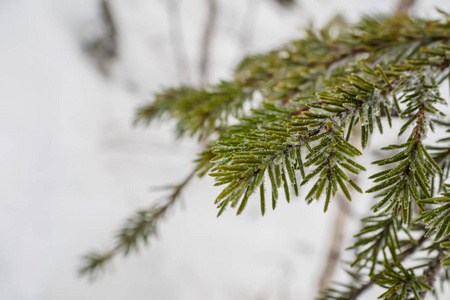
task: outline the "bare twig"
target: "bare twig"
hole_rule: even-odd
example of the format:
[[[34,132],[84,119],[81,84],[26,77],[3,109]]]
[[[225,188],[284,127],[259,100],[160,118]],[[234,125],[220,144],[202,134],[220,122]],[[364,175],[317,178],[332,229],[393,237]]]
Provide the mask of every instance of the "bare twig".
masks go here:
[[[109,75],[109,67],[112,60],[117,57],[118,53],[118,43],[117,38],[118,34],[116,25],[110,1],[108,0],[101,0],[100,3],[101,16],[102,20],[103,30],[102,34],[93,41],[88,44],[87,47],[88,52],[92,55],[96,62],[100,70],[105,76]]]
[[[247,52],[251,44],[254,33],[256,14],[258,10],[258,5],[261,1],[253,0],[247,0],[247,7],[246,7],[241,27],[238,34],[239,34],[238,39],[239,47],[243,54],[247,54]],[[242,53],[239,54],[242,55]]]
[[[179,0],[168,0],[167,3],[167,9],[169,21],[169,33],[174,55],[178,79],[180,83],[187,83],[187,84],[191,82],[190,73],[189,62],[186,52],[184,40],[184,36],[182,28]]]
[[[165,200],[151,206],[151,207],[137,211],[134,215],[129,218],[116,234],[116,242],[114,247],[104,252],[98,252],[96,251],[88,253],[82,257],[82,264],[78,271],[80,276],[87,276],[91,281],[95,279],[104,272],[107,266],[117,255],[121,254],[125,256],[129,254],[133,250],[137,251],[142,244],[147,244],[150,238],[156,236],[158,224],[165,217],[167,212],[171,209],[180,197],[182,192],[196,174],[193,170],[185,179],[184,181],[177,185],[168,187],[171,191]]]
[[[438,251],[438,254],[429,265],[429,267],[424,271],[423,275],[426,276],[426,280],[425,280],[428,285],[432,287],[433,286],[438,274],[441,269],[441,260],[445,258],[445,249],[441,247]],[[429,290],[424,290],[424,291],[420,293],[420,297],[424,299],[428,291]]]
[[[216,23],[217,17],[218,8],[216,0],[205,0],[207,7],[207,17],[204,29],[203,35],[203,39],[201,44],[200,59],[200,84],[204,85],[208,82],[209,76],[210,58],[211,50],[211,46],[214,35],[214,31]]]
[[[296,1],[294,0],[274,0],[277,2],[281,5],[286,6],[290,6],[294,4],[295,4]]]
[[[408,14],[408,13],[414,5],[416,1],[417,0],[400,0],[398,3],[396,10],[396,14],[398,15],[403,14]]]
[[[424,270],[423,274],[426,278],[424,282],[432,288],[434,284],[441,269],[441,260],[445,258],[446,257],[445,250],[445,249],[441,247],[438,249],[438,253],[436,257],[429,263],[428,267]],[[421,299],[425,299],[426,296],[428,292],[426,289],[419,294],[419,295]],[[417,298],[413,297],[408,299],[406,300],[414,300]]]
[[[348,209],[345,209],[348,205],[347,201],[340,196],[338,196],[338,200],[340,203],[338,212],[335,221],[333,225],[334,230],[333,231],[332,239],[327,258],[326,263],[319,281],[319,290],[322,290],[328,287],[331,281],[337,267],[339,260],[340,254],[342,247],[343,241],[345,234],[345,224],[348,217]]]

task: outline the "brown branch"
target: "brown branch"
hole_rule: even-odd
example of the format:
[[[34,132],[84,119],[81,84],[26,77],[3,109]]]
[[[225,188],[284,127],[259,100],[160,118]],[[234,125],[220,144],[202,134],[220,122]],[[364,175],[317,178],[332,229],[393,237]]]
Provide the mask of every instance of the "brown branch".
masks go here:
[[[441,260],[445,258],[446,257],[444,248],[439,248],[438,253],[438,254],[435,259],[431,262],[428,268],[424,271],[423,275],[426,276],[426,282],[429,286],[433,286],[437,276],[441,268]],[[420,293],[421,298],[424,298],[427,293],[427,290],[424,291]]]
[[[398,15],[403,15],[408,14],[411,9],[414,5],[416,1],[417,0],[400,0],[397,5],[397,6],[395,14]]]
[[[203,39],[201,44],[200,59],[200,84],[204,85],[208,82],[209,76],[210,57],[212,40],[213,40],[215,25],[216,25],[218,8],[216,0],[206,0],[207,8],[207,18],[204,29],[203,35]]]
[[[401,262],[403,261],[414,253],[427,239],[427,236],[426,238],[424,234],[418,241],[409,248],[398,255],[398,261]],[[375,279],[371,279],[370,281],[364,284],[359,288],[355,290],[354,291],[349,298],[349,300],[355,300],[375,283]]]
[[[333,232],[331,244],[325,266],[322,272],[322,274],[319,280],[319,290],[322,290],[329,286],[336,269],[339,262],[340,254],[345,234],[345,226],[348,216],[348,209],[344,208],[348,206],[348,202],[339,195],[338,200],[340,203],[336,218],[333,224]]]
[[[118,42],[117,38],[118,34],[117,28],[114,17],[113,11],[111,7],[111,2],[108,0],[101,0],[100,3],[101,18],[102,24],[102,34],[93,41],[87,44],[87,48],[88,52],[94,58],[97,65],[100,70],[104,76],[109,76],[109,68],[112,61],[117,57],[118,53]]]
[[[115,45],[112,45],[111,50],[113,56],[117,55],[117,27],[115,22],[114,19],[109,0],[102,0],[101,4],[102,10],[102,16],[104,21],[108,28],[108,36],[111,40],[111,42]]]
[[[179,0],[168,0],[167,3],[167,9],[169,25],[169,34],[174,54],[174,58],[177,72],[178,80],[182,83],[190,83],[190,73],[188,59],[186,52],[183,33],[180,13]]]
[[[247,52],[251,44],[254,33],[256,14],[258,11],[258,4],[261,2],[257,0],[247,0],[247,6],[245,10],[243,19],[242,23],[238,37],[239,48],[243,54],[247,54]]]

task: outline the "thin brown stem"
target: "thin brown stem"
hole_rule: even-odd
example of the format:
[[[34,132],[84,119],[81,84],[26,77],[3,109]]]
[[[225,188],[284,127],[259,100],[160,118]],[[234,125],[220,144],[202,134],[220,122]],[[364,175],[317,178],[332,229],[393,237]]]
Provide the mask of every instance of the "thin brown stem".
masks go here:
[[[258,6],[261,1],[255,0],[247,0],[247,6],[245,10],[243,20],[239,34],[238,39],[239,47],[241,52],[246,55],[252,43],[252,39],[254,34],[255,22],[256,17],[258,10]]]
[[[328,287],[332,279],[338,264],[342,247],[343,242],[345,235],[345,226],[348,216],[348,209],[344,208],[344,206],[348,206],[347,200],[338,195],[338,200],[340,203],[336,218],[333,224],[333,233],[330,247],[329,248],[327,260],[321,276],[319,280],[319,290],[326,289],[324,288]]]
[[[182,192],[196,174],[195,170],[188,175],[184,181],[177,185],[168,187],[173,191],[166,197],[166,202],[155,204],[148,208],[136,212],[132,217],[127,220],[122,228],[118,232],[116,236],[116,243],[114,247],[107,251],[102,253],[96,252],[87,253],[83,258],[83,264],[79,269],[79,274],[88,276],[90,280],[94,280],[117,255],[121,254],[126,255],[133,250],[137,250],[140,244],[148,242],[149,237],[155,236],[158,223],[174,205],[180,197]]]
[[[417,0],[400,0],[397,5],[396,12],[397,15],[406,14],[407,15],[414,5],[416,1]]]
[[[203,37],[201,45],[200,58],[200,84],[204,85],[208,82],[209,78],[210,59],[212,42],[213,40],[215,27],[217,19],[218,7],[216,0],[205,0],[207,7],[207,17],[206,22],[204,28]]]
[[[418,241],[409,248],[398,255],[398,261],[401,262],[403,261],[417,251],[427,239],[424,234]],[[355,289],[349,298],[349,300],[356,300],[362,294],[367,290],[372,287],[376,280],[372,279],[366,283],[362,285],[357,289]]]
[[[180,4],[180,0],[168,0],[167,3],[167,9],[169,25],[169,34],[173,50],[176,68],[178,79],[181,83],[190,83],[191,79],[190,74],[188,58],[185,47],[183,28],[181,21]]]

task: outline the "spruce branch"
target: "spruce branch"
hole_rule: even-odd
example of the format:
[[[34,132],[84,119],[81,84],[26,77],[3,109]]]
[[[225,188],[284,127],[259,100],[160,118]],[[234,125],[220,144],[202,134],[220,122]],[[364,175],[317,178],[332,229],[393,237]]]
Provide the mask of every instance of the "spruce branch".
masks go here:
[[[413,299],[418,300],[422,299],[418,293],[422,294],[425,290],[429,290],[433,289],[426,283],[426,276],[416,276],[412,268],[407,269],[397,262],[395,262],[393,267],[387,265],[384,271],[378,275],[374,277],[375,281],[375,284],[380,285],[388,290],[378,297],[379,298],[397,300],[403,300],[409,297],[410,294],[414,295]]]
[[[155,96],[155,101],[150,105],[144,106],[138,109],[135,120],[135,125],[141,124],[148,125],[155,119],[167,117],[177,119],[176,133],[179,137],[187,135],[190,136],[198,136],[198,140],[206,140],[212,133],[216,132],[219,128],[227,125],[228,118],[232,116],[238,116],[242,113],[244,103],[251,98],[252,91],[244,88],[236,82],[224,82],[212,88],[197,88],[185,87],[168,89],[161,93]]]
[[[430,151],[430,153],[434,160],[442,170],[442,173],[437,176],[432,178],[433,190],[434,190],[436,185],[438,188],[438,192],[441,191],[441,187],[443,186],[445,179],[449,177],[450,169],[450,123],[442,121],[434,120],[434,123],[439,126],[446,128],[446,132],[447,136],[438,140],[434,145],[427,145],[426,149]]]
[[[214,37],[214,30],[216,23],[217,19],[218,7],[216,0],[206,0],[207,10],[207,16],[204,28],[203,37],[201,45],[200,56],[201,57],[199,69],[200,77],[200,81],[202,85],[205,85],[209,80],[210,55],[212,42]]]
[[[406,93],[402,95],[403,99],[401,102],[408,104],[402,115],[413,114],[403,126],[400,130],[399,135],[406,131],[409,125],[415,121],[415,126],[407,142],[400,145],[391,145],[381,149],[386,150],[400,150],[402,151],[389,158],[373,162],[375,164],[382,166],[392,164],[397,164],[393,168],[377,173],[370,177],[377,184],[366,192],[370,193],[382,191],[378,196],[383,197],[374,208],[374,213],[386,206],[385,211],[402,211],[402,219],[405,224],[409,222],[412,212],[411,208],[414,200],[422,210],[423,208],[419,201],[422,194],[429,198],[432,192],[429,177],[433,177],[435,173],[441,173],[443,172],[427,151],[423,145],[423,140],[425,136],[429,122],[430,116],[440,116],[445,115],[434,106],[438,103],[445,103],[444,99],[440,97],[436,85],[425,81],[428,79],[424,76],[413,76],[408,79],[410,87],[404,90]]]
[[[437,254],[433,258],[429,258],[426,263],[418,268],[425,268],[422,275],[425,279],[425,283],[429,286],[434,288],[435,283],[439,278],[438,277],[443,265],[443,260],[445,260],[445,251],[450,245],[448,236],[440,241],[432,244],[428,247],[423,250],[428,250],[429,254],[436,250]],[[419,294],[420,299],[424,299],[429,291],[434,291],[434,289],[433,288],[424,290]],[[444,275],[439,279],[443,280],[449,280]],[[411,298],[407,300],[412,300],[415,298]]]
[[[380,214],[365,218],[361,220],[365,225],[358,234],[354,235],[358,240],[350,249],[358,249],[355,260],[351,266],[356,267],[358,271],[370,264],[370,268],[369,275],[374,275],[376,265],[380,256],[386,255],[385,251],[386,247],[394,260],[397,260],[397,252],[401,250],[400,243],[397,232],[401,230],[401,226],[393,215]]]
[[[428,286],[432,287],[434,284],[437,278],[438,274],[441,269],[441,264],[442,262],[445,258],[445,252],[443,248],[439,248],[438,250],[438,254],[436,256],[432,261],[428,263],[428,265],[427,269],[423,272],[423,276],[425,276],[425,282]],[[425,290],[420,293],[420,298],[418,299],[424,299],[428,291],[426,290]]]
[[[334,285],[320,292],[320,294],[315,300],[326,300],[330,299],[343,300],[354,300],[359,299],[362,294],[372,287],[375,283],[374,277],[367,276],[363,276],[360,271],[346,271],[351,277],[353,281],[349,284],[344,284],[336,282],[335,281]],[[397,261],[401,263],[417,252],[427,239],[423,234],[421,238],[414,242],[410,242],[408,248],[402,252],[397,255]],[[376,274],[376,276],[381,275],[381,272]]]
[[[450,264],[445,254],[450,234],[450,195],[443,184],[450,173],[450,152],[447,137],[428,146],[427,136],[438,126],[449,126],[442,119],[445,115],[439,107],[447,102],[439,95],[439,88],[450,75],[450,16],[444,13],[442,20],[413,19],[403,15],[391,17],[368,17],[334,35],[329,27],[319,31],[308,29],[304,39],[292,42],[274,51],[245,59],[237,68],[232,80],[201,88],[185,87],[165,90],[156,96],[156,101],[137,110],[136,122],[147,124],[159,118],[176,119],[178,136],[196,136],[201,141],[214,139],[199,156],[195,173],[200,176],[208,174],[216,179],[215,185],[223,187],[216,200],[219,216],[229,207],[237,207],[237,215],[242,213],[252,195],[259,191],[261,212],[264,216],[268,204],[275,208],[282,189],[287,201],[299,196],[308,202],[323,199],[325,212],[336,195],[352,200],[352,189],[363,192],[352,179],[366,169],[355,161],[355,157],[362,156],[375,130],[382,134],[391,129],[383,128],[384,118],[392,129],[393,116],[403,123],[398,135],[409,134],[403,142],[382,148],[395,152],[392,156],[372,162],[385,169],[369,177],[375,183],[366,193],[377,193],[378,201],[373,208],[374,214],[363,219],[364,225],[351,248],[357,250],[350,274],[354,283],[326,289],[319,299],[357,299],[375,283],[386,288],[380,298],[391,299],[421,298],[433,286],[442,265]],[[181,191],[194,174],[184,182],[174,187],[166,202],[139,212],[128,220],[117,236],[116,247],[105,253],[93,253],[85,257],[86,263],[80,270],[82,274],[94,276],[117,254],[127,254],[155,235],[158,222],[175,203]],[[425,264],[411,268],[404,267],[419,250],[424,250],[423,243],[434,233],[439,242],[432,245],[439,253]],[[412,237],[416,228],[424,231],[423,225],[430,230],[418,240]],[[355,130],[361,133],[358,147],[352,140]],[[436,191],[442,191],[441,197],[433,197]]]
[[[351,285],[346,285],[338,284],[321,292],[320,300],[329,299],[351,300],[356,299],[376,282],[375,278],[381,274],[379,272],[376,276],[372,277],[364,283],[363,277],[359,276]],[[423,273],[425,277],[425,283],[429,286],[433,286],[440,269],[439,262],[446,267],[449,259],[445,256],[445,252],[450,246],[448,237],[432,244],[431,246],[424,249],[425,250],[429,249],[431,251],[435,250],[439,252],[436,257],[424,265],[426,269]],[[398,248],[403,248],[404,250],[391,258],[391,262],[401,263],[419,250],[436,228],[431,228],[428,232],[424,233],[417,242],[411,238],[398,242]],[[372,219],[376,220],[376,217],[369,217],[367,220],[363,219],[363,221],[372,221],[367,223],[356,237],[373,232],[376,232],[365,239],[364,243],[369,243],[373,240],[379,240],[379,235],[384,236],[385,233],[378,233],[374,230],[380,230],[384,225],[392,225],[393,218],[390,223],[384,220],[383,226],[373,224]],[[424,290],[418,294],[422,300],[428,290]],[[424,204],[429,204],[431,199],[424,199]],[[377,249],[383,252],[385,257],[384,262],[386,262],[385,254],[381,247]],[[403,226],[399,220],[397,220],[398,226]],[[374,260],[381,265],[383,261]],[[398,234],[392,234],[396,239]],[[355,262],[360,258],[359,253]],[[411,237],[411,233],[406,235]],[[415,220],[418,222],[424,220]],[[389,228],[389,226],[385,226],[384,228]],[[339,288],[340,285],[345,288]],[[435,240],[439,240],[438,236]],[[357,269],[357,273],[361,272]],[[440,280],[447,280],[445,278]],[[404,231],[406,228],[402,228]],[[388,265],[391,267],[394,265]]]
[[[435,240],[439,240],[444,237],[450,235],[450,194],[449,190],[450,186],[449,184],[444,184],[444,192],[442,192],[440,197],[431,198],[419,200],[421,204],[434,204],[439,205],[439,207],[425,211],[414,221],[418,223],[422,223],[429,229],[426,235],[429,236],[436,231],[437,231],[435,238]]]
[[[334,39],[330,33],[331,27],[321,31],[319,35],[308,29],[306,39],[294,41],[279,49],[264,55],[257,55],[243,60],[236,70],[234,80],[207,88],[199,89],[183,87],[176,89],[167,89],[156,95],[154,103],[142,106],[137,113],[136,123],[148,124],[155,119],[164,116],[177,120],[177,135],[197,135],[202,140],[213,132],[216,126],[225,127],[231,118],[243,114],[242,104],[261,95],[265,100],[286,102],[301,96],[314,95],[315,92],[327,87],[329,79],[333,76],[345,76],[360,69],[355,63],[363,58],[367,60],[381,60],[395,52],[396,60],[404,59],[421,46],[447,38],[445,34],[445,26],[438,22],[429,22],[426,31],[420,22],[416,22],[406,17],[398,17],[389,19],[377,18],[365,18],[358,26],[344,30]],[[394,36],[392,28],[399,28]]]
[[[415,59],[416,65],[398,65],[385,72],[378,66],[378,72],[365,66],[363,70],[367,77],[371,76],[371,81],[353,73],[344,80],[345,84],[338,85],[334,90],[318,93],[314,101],[309,97],[308,109],[301,108],[296,110],[292,110],[266,104],[263,112],[257,111],[255,116],[245,118],[242,126],[236,126],[229,130],[234,133],[231,139],[219,140],[219,144],[214,150],[217,155],[217,167],[211,175],[217,177],[218,184],[229,184],[216,199],[220,215],[228,204],[237,205],[240,197],[244,197],[242,209],[252,192],[261,184],[264,172],[268,169],[272,185],[272,196],[274,204],[278,197],[277,188],[281,185],[292,185],[297,196],[294,174],[288,170],[302,170],[301,149],[306,147],[309,152],[305,166],[316,166],[315,170],[303,178],[302,185],[318,174],[320,178],[307,195],[306,200],[318,199],[322,193],[326,194],[325,211],[331,198],[337,191],[338,184],[345,196],[349,195],[345,182],[358,189],[340,167],[356,174],[365,168],[353,162],[352,158],[362,153],[346,141],[350,136],[353,128],[359,121],[361,125],[362,139],[362,146],[365,147],[375,123],[381,133],[380,111],[384,110],[389,115],[389,109],[398,106],[386,99],[389,95],[404,90],[400,97],[401,103],[407,101],[411,104],[402,114],[407,114],[419,110],[404,128],[417,118],[417,125],[410,144],[402,146],[409,150],[413,149],[425,154],[426,150],[421,145],[421,138],[425,130],[425,111],[440,114],[434,107],[434,103],[442,100],[429,85],[424,83],[422,72],[427,71],[433,66],[437,69],[435,76],[440,76],[440,70],[445,70],[448,66],[448,60],[435,63],[425,58]],[[422,84],[427,97],[426,104],[414,105],[415,100],[420,101],[426,96],[420,94],[416,95],[408,88],[418,80]],[[380,177],[385,181],[368,191],[378,191],[394,184],[393,178]],[[392,159],[377,163],[394,163],[398,157],[406,160],[407,156],[402,154]],[[281,171],[285,169],[291,174],[290,183],[285,180]],[[436,166],[432,158],[425,167],[427,172]],[[341,138],[344,127],[347,127],[346,139]],[[422,48],[421,57],[426,57],[427,50]],[[295,160],[291,152],[300,153]],[[383,204],[389,200],[392,194],[388,194]],[[385,176],[387,172],[374,175]],[[286,158],[292,158],[286,165]],[[409,212],[405,204],[405,213]],[[228,172],[220,172],[226,168]],[[247,131],[251,126],[252,132]]]
[[[104,252],[93,251],[82,256],[82,264],[78,270],[79,275],[88,277],[91,281],[97,279],[99,275],[104,273],[108,264],[119,254],[126,256],[133,251],[137,252],[142,244],[147,245],[150,238],[156,236],[159,222],[163,219],[180,197],[182,192],[197,172],[193,172],[188,175],[184,181],[177,185],[168,187],[172,192],[166,197],[164,202],[160,202],[153,205],[149,208],[136,211],[123,225],[117,232],[115,239],[115,246],[111,249]]]

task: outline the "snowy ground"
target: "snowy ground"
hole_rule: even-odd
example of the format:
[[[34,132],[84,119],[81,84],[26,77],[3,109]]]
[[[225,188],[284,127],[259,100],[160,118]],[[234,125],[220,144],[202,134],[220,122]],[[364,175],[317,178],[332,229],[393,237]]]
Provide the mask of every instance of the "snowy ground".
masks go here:
[[[212,189],[212,179],[195,180],[187,191],[185,200],[161,226],[160,237],[138,255],[115,261],[114,271],[92,286],[75,275],[80,255],[91,248],[108,248],[115,228],[136,209],[147,205],[158,196],[151,187],[180,181],[187,173],[198,146],[189,140],[174,141],[170,124],[149,129],[133,128],[131,124],[135,108],[161,87],[178,84],[167,32],[167,18],[160,0],[113,0],[120,35],[120,54],[109,79],[103,78],[81,47],[81,41],[97,18],[97,0],[0,0],[0,177],[0,296],[1,300],[118,299],[313,299],[336,209],[332,206],[327,214],[322,214],[322,204],[308,206],[300,199],[288,205],[284,203],[262,219],[257,205],[251,205],[240,218],[231,213],[217,219],[213,200],[219,189]],[[238,41],[248,1],[259,2],[255,15],[253,39],[247,51],[256,52],[269,49],[300,35],[300,29],[312,20],[319,25],[338,12],[355,21],[362,13],[389,12],[395,1],[341,0],[302,0],[298,8],[286,11],[264,0],[221,0],[219,22],[212,54],[212,79],[227,78],[243,54]],[[196,65],[204,12],[204,0],[183,0],[182,20],[193,83],[197,80]],[[448,4],[445,0],[420,2],[416,11],[431,16],[433,6]],[[357,222],[351,221],[348,225],[357,228]]]

